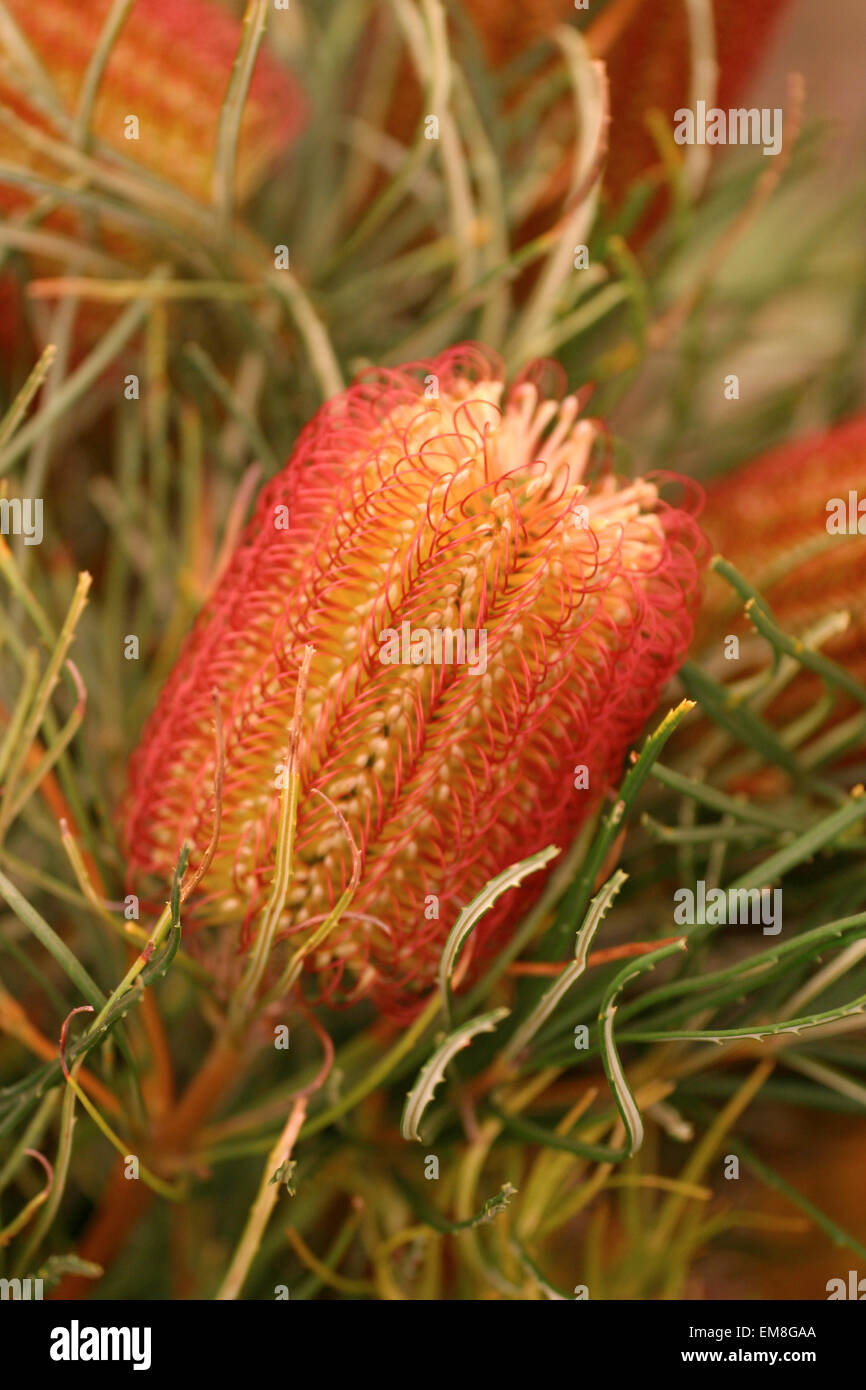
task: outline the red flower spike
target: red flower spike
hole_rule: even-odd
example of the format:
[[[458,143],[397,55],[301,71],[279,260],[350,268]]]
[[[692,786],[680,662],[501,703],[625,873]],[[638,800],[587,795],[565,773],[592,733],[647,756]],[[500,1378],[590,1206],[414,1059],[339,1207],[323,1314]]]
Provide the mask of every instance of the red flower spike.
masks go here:
[[[714,547],[763,593],[782,629],[797,636],[830,612],[845,610],[851,615],[847,630],[825,643],[820,649],[866,684],[866,415],[772,451],[708,486],[705,525]],[[726,634],[745,636],[753,632],[728,584],[713,575],[699,625],[697,650],[719,654]],[[824,687],[819,677],[805,671],[772,703],[769,713],[781,721],[795,718],[818,700]],[[849,525],[850,492],[863,501],[863,532]],[[835,513],[827,510],[834,498],[844,505],[846,533],[836,533]],[[854,703],[844,696],[837,701],[836,718],[853,711]],[[751,666],[744,651],[735,674],[748,675]],[[725,668],[729,675],[732,663],[720,662]]]
[[[388,1014],[408,1015],[432,981],[445,939],[461,908],[501,869],[553,842],[564,846],[621,768],[624,757],[689,645],[706,547],[691,514],[661,502],[654,481],[586,480],[596,426],[579,418],[577,398],[543,399],[527,377],[506,390],[499,361],[479,346],[464,345],[430,361],[363,374],[348,390],[326,403],[302,432],[286,469],[269,483],[217,592],[198,619],[133,757],[125,830],[131,872],[170,878],[182,841],[190,841],[194,867],[208,843],[214,814],[211,691],[218,690],[226,734],[220,844],[195,896],[193,940],[214,964],[207,930],[243,948],[257,927],[273,874],[279,796],[274,773],[284,756],[301,653],[314,646],[298,759],[302,782],[292,883],[281,933],[300,945],[337,900],[350,875],[351,851],[332,807],[342,811],[362,856],[361,881],[350,910],[306,968],[324,997],[369,995]],[[538,875],[481,919],[473,949],[489,949],[539,891]],[[431,661],[404,665],[403,627],[431,634]],[[463,664],[457,647],[437,652],[432,635],[445,630],[464,633]],[[576,765],[589,768],[589,790],[575,790]]]

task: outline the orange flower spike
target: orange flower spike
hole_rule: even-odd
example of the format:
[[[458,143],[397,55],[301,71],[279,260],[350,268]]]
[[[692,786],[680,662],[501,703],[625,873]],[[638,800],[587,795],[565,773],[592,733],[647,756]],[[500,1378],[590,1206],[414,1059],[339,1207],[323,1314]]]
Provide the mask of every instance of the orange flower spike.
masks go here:
[[[430,361],[364,374],[347,391],[327,402],[303,431],[286,469],[270,482],[218,589],[201,615],[152,714],[131,767],[125,836],[131,872],[169,879],[182,841],[190,841],[194,866],[208,842],[213,818],[211,690],[218,689],[226,738],[221,840],[191,904],[191,940],[214,967],[218,939],[231,945],[231,976],[260,918],[272,881],[279,798],[275,775],[284,756],[301,653],[314,646],[299,756],[301,791],[292,880],[280,933],[301,945],[337,900],[349,878],[352,854],[333,808],[340,809],[360,850],[363,873],[350,910],[307,965],[307,985],[327,997],[370,995],[387,1014],[410,1014],[434,978],[443,943],[460,910],[497,872],[553,842],[564,846],[622,768],[623,758],[689,646],[706,546],[690,513],[661,502],[654,480],[590,479],[590,453],[599,428],[580,417],[577,398],[545,399],[527,378],[506,389],[498,360],[478,346],[465,345]],[[475,953],[490,949],[540,890],[538,874],[483,917],[472,939]]]
[[[517,60],[526,48],[562,26],[577,21],[593,56],[605,62],[609,91],[611,120],[603,181],[607,199],[618,208],[636,179],[655,173],[664,182],[658,146],[646,122],[650,111],[657,110],[672,128],[676,111],[689,105],[693,54],[686,0],[610,0],[603,6],[576,12],[573,0],[523,0],[519,6],[505,6],[498,0],[463,0],[463,6],[477,29],[487,56],[496,68]],[[792,0],[751,0],[745,10],[741,0],[715,0],[711,8],[718,82],[714,104],[725,109],[740,102]],[[539,234],[550,221],[552,207],[567,197],[573,170],[570,153],[553,173],[540,205],[521,232],[521,242]],[[411,79],[402,85],[392,124],[400,137],[409,138],[420,108],[407,94]],[[638,245],[656,226],[664,209],[664,197],[653,198],[630,239]]]
[[[612,117],[605,185],[615,204],[625,195],[633,180],[659,164],[659,152],[646,120],[650,111],[659,109],[666,123],[673,126],[676,110],[689,106],[692,57],[687,5],[681,0],[646,0],[630,5],[627,1],[620,6],[628,15],[606,58]],[[718,87],[712,105],[725,109],[739,103],[773,36],[776,27],[790,5],[790,0],[752,0],[746,11],[738,0],[715,0],[712,9]]]
[[[242,35],[242,25],[210,0],[137,0],[114,42],[95,102],[92,125],[97,139],[202,201],[209,201],[212,164],[219,116]],[[39,0],[6,0],[9,12],[52,82],[64,108],[71,114],[76,110],[84,77],[110,9],[110,0]],[[237,167],[237,196],[242,199],[253,190],[274,158],[297,133],[304,119],[305,102],[295,81],[264,51],[259,53],[242,120]],[[44,130],[45,122],[7,79],[0,83],[0,100]],[[0,128],[0,155],[17,163],[33,158],[11,131]],[[126,139],[126,120],[131,114],[138,118],[138,139]]]
[[[848,627],[822,643],[821,651],[866,685],[866,415],[827,431],[783,446],[730,473],[707,489],[706,527],[713,545],[763,594],[782,630],[798,637],[831,613],[848,612]],[[769,651],[764,640],[756,636],[740,602],[727,582],[713,573],[699,621],[694,655],[719,679],[747,677],[766,667]],[[804,669],[770,702],[765,715],[776,725],[791,723],[811,710],[824,695],[824,683],[817,674]],[[766,768],[728,783],[729,790],[770,797],[784,790],[786,778],[779,770]],[[827,731],[858,710],[856,700],[841,690],[824,727]],[[739,638],[739,661],[726,660],[723,650],[729,634]],[[862,743],[840,757],[840,766],[862,762],[865,749]]]
[[[762,592],[783,630],[799,635],[829,612],[846,610],[851,618],[846,631],[828,641],[821,650],[866,682],[866,415],[827,431],[781,446],[708,486],[704,524],[714,547]],[[728,584],[713,575],[699,626],[699,649],[713,641],[720,649],[725,633],[746,633],[752,630]],[[803,672],[785,697],[786,708],[794,713],[807,707],[822,686],[819,679]],[[862,512],[851,528],[849,514],[851,493],[862,502]]]

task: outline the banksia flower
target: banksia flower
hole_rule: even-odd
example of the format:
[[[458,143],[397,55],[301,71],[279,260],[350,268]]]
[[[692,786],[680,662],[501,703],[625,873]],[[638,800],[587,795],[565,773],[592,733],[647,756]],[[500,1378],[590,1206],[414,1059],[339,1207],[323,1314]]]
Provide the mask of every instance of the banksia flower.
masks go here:
[[[705,525],[714,547],[762,593],[782,629],[798,637],[830,612],[848,611],[848,628],[821,645],[821,651],[866,683],[866,417],[857,417],[829,431],[781,447],[731,473],[707,489]],[[721,578],[712,576],[699,625],[697,648],[719,672],[729,664],[720,660],[726,634],[746,637],[736,674],[748,674],[755,664],[749,653],[760,649],[762,665],[768,651],[762,639],[747,640],[751,629],[740,602]],[[804,670],[770,707],[772,716],[786,721],[802,713],[819,699],[823,686],[819,676]],[[840,695],[836,715],[853,708],[849,696]]]
[[[463,0],[462,7],[478,31],[484,52],[492,64],[500,68],[517,61],[528,47],[578,18],[591,55],[604,61],[609,85],[610,124],[604,180],[606,195],[618,206],[636,180],[661,167],[661,154],[646,121],[650,112],[658,111],[670,127],[676,110],[689,104],[693,61],[687,5],[680,0],[611,0],[596,17],[594,4],[586,15],[575,11],[574,0],[525,0],[518,6],[504,6],[497,0]],[[739,101],[767,49],[775,28],[791,0],[752,0],[747,15],[739,0],[715,0],[712,9],[714,51],[717,67],[717,90],[713,104],[726,108]],[[550,221],[553,208],[568,196],[573,174],[573,157],[569,152],[552,174],[541,204],[521,229],[520,242],[538,235]],[[408,63],[388,126],[403,139],[409,139],[423,107],[420,93]],[[656,223],[663,204],[656,198],[636,232],[645,237]]]
[[[341,812],[362,858],[360,883],[348,913],[308,965],[309,989],[329,997],[371,996],[386,1013],[408,1013],[432,980],[445,938],[461,909],[498,871],[553,842],[564,846],[620,771],[629,743],[640,731],[690,642],[705,545],[691,514],[660,501],[656,481],[622,483],[606,472],[590,482],[590,456],[600,431],[580,416],[577,398],[544,399],[528,377],[506,389],[500,364],[484,350],[467,344],[431,361],[364,373],[349,390],[327,402],[303,431],[288,465],[267,487],[217,591],[202,613],[151,716],[132,764],[124,835],[133,881],[145,871],[170,879],[182,842],[191,844],[191,867],[201,860],[214,822],[212,691],[217,689],[225,731],[225,771],[219,844],[191,903],[190,938],[212,963],[221,953],[214,938],[230,943],[232,970],[253,936],[272,881],[279,797],[274,770],[284,756],[302,652],[313,645],[299,756],[302,787],[291,885],[280,934],[300,946],[338,899],[350,878],[350,848],[334,808]],[[489,950],[538,889],[537,876],[528,888],[506,894],[476,929],[472,949]]]
[[[112,47],[95,102],[92,124],[95,137],[128,159],[132,159],[200,201],[208,201],[218,119],[242,36],[242,25],[210,0],[136,0]],[[67,114],[75,114],[86,72],[111,7],[110,0],[44,0],[36,5],[24,0],[7,0],[7,9],[48,76]],[[236,172],[238,197],[249,195],[277,154],[299,129],[305,106],[295,82],[264,52],[259,53],[243,115]],[[7,71],[0,85],[0,102],[43,130],[48,124]],[[0,126],[0,157],[19,163],[32,157],[13,132]],[[137,139],[126,138],[126,121],[132,114],[138,121]],[[14,54],[5,56],[15,74]]]
[[[97,141],[200,203],[210,202],[213,163],[221,111],[242,36],[242,25],[209,0],[136,0],[112,47],[93,105],[91,128]],[[110,9],[110,0],[43,0],[38,4],[8,0],[8,10],[51,82],[63,111],[71,118],[77,112],[86,73]],[[304,118],[305,103],[297,84],[265,51],[260,51],[249,87],[240,129],[234,170],[236,199],[243,200],[255,190],[274,160],[296,134]],[[83,227],[71,200],[42,218],[39,228],[81,238],[140,273],[154,259],[159,238],[154,226],[154,240],[106,212]],[[30,128],[36,141],[64,139],[41,109],[29,74],[18,66],[15,52],[3,52],[4,68],[0,80],[0,105]],[[0,160],[65,186],[70,180],[69,164],[24,138],[14,122],[0,121]],[[0,286],[0,346],[8,356],[22,333],[21,307],[8,280]],[[36,201],[33,194],[16,181],[4,182],[0,175],[0,210],[7,214],[28,214]],[[87,306],[78,323],[78,346],[98,337],[113,317],[100,306]],[[31,276],[55,272],[56,260],[33,258]],[[165,225],[172,256],[187,232]]]
[[[605,184],[612,198],[618,202],[627,192],[633,181],[660,163],[660,152],[647,124],[647,115],[657,109],[667,124],[672,125],[675,111],[690,104],[693,61],[688,8],[678,0],[657,0],[651,3],[619,5],[624,22],[618,26],[612,13],[609,31],[612,40],[606,61],[610,86],[611,126]],[[790,0],[753,0],[746,12],[738,0],[716,0],[712,7],[714,54],[717,65],[717,89],[711,105],[725,109],[739,101],[758,65]]]

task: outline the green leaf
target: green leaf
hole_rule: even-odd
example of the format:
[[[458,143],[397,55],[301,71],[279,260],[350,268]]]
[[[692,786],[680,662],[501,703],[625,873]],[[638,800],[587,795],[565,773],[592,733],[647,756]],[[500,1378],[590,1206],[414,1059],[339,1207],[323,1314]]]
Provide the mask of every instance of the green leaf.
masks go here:
[[[87,1001],[99,1010],[105,1003],[106,998],[97,984],[68,947],[8,878],[0,870],[0,893],[15,914],[50,954]]]
[[[656,964],[678,951],[686,950],[686,940],[681,939],[633,961],[617,974],[610,984],[603,999],[599,1015],[602,1038],[602,1059],[606,1075],[628,1136],[627,1152],[630,1156],[639,1149],[643,1140],[643,1122],[621,1064],[614,1037],[615,1000],[627,983],[639,975],[655,968]]]
[[[503,1062],[512,1061],[517,1058],[571,987],[584,974],[588,953],[593,939],[605,915],[627,878],[623,870],[617,870],[593,899],[577,937],[574,960],[544,995],[529,1015],[515,1032],[503,1053]]]
[[[462,910],[449,935],[440,960],[439,975],[439,985],[446,1011],[450,1017],[450,981],[466,940],[476,924],[504,892],[519,885],[525,878],[541,869],[561,853],[557,846],[549,846],[543,850],[511,866],[488,882],[468,906]]]
[[[490,1222],[503,1213],[517,1192],[516,1188],[507,1181],[497,1193],[485,1200],[479,1212],[465,1220],[449,1221],[421,1194],[416,1191],[397,1171],[393,1171],[392,1175],[396,1184],[400,1187],[415,1212],[426,1225],[443,1234],[451,1234],[464,1230],[469,1230]]]
[[[51,1255],[38,1270],[36,1277],[42,1279],[46,1287],[53,1288],[67,1275],[79,1275],[86,1278],[100,1278],[104,1272],[103,1268],[95,1263],[81,1258],[73,1253],[62,1255]]]
[[[556,959],[564,951],[573,922],[582,918],[588,906],[596,880],[619,832],[625,824],[632,807],[654,763],[668,740],[693,706],[692,701],[682,701],[678,706],[668,712],[645,744],[623,781],[618,798],[606,814],[582,868],[572,888],[563,900],[556,922],[545,938],[538,958],[545,960]]]
[[[499,1008],[463,1023],[441,1043],[419,1074],[415,1084],[406,1097],[400,1130],[405,1140],[413,1139],[422,1142],[418,1127],[425,1111],[431,1102],[435,1088],[444,1078],[446,1068],[458,1052],[468,1046],[475,1035],[483,1033],[491,1033],[510,1012],[507,1008]]]

